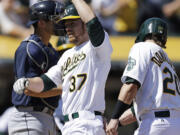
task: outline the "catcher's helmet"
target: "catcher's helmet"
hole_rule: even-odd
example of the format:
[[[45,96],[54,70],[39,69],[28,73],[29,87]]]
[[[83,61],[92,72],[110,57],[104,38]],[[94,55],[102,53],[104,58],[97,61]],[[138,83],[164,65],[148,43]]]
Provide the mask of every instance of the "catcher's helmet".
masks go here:
[[[157,37],[157,39],[160,43],[161,41],[162,46],[166,47],[165,46],[165,45],[167,38],[167,26],[166,21],[165,23],[162,19],[158,18],[149,18],[151,19],[147,19],[141,26],[139,32],[135,41],[135,43],[141,42],[145,41],[146,37],[149,36],[153,36]]]
[[[49,20],[55,22],[59,20],[60,20],[63,15],[64,9],[64,5],[61,3],[53,1],[43,1],[36,3],[30,7],[30,21],[28,23],[29,27],[32,23],[33,24],[39,21],[40,19],[48,21]]]

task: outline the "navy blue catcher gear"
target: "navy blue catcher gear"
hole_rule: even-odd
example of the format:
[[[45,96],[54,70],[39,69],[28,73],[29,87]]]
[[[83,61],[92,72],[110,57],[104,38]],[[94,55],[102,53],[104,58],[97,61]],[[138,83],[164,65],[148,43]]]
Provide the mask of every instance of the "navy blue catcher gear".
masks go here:
[[[53,21],[55,22],[61,18],[63,14],[64,10],[64,5],[58,2],[52,1],[43,1],[36,3],[30,7],[30,22],[29,20],[28,25],[34,24],[35,23],[41,19],[48,21]]]
[[[54,34],[58,36],[63,36],[65,33],[65,29],[64,24],[59,23],[59,20],[62,18],[64,10],[64,5],[62,3],[53,1],[42,1],[37,3],[36,3],[30,7],[30,19],[27,25],[29,26],[36,23],[40,20],[51,21],[54,23]]]

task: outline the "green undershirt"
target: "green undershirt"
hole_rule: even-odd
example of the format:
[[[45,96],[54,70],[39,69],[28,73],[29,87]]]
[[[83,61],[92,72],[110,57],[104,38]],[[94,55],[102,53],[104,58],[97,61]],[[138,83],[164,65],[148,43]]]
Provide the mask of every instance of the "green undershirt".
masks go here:
[[[44,75],[40,76],[43,81],[44,85],[44,87],[43,91],[47,91],[55,87],[56,87],[56,85],[47,75],[43,74]]]
[[[88,22],[86,24],[87,29],[90,40],[93,46],[96,47],[100,46],[103,42],[105,37],[105,33],[103,28],[97,17],[94,18]]]

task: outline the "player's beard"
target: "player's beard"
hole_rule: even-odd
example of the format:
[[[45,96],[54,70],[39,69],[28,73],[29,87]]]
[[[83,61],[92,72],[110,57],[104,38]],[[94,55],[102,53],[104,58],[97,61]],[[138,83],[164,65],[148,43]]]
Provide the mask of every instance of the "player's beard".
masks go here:
[[[80,31],[82,32],[77,35],[71,34],[68,35],[69,41],[69,42],[74,44],[79,45],[84,42],[83,37],[82,39],[84,32],[85,31]]]
[[[82,24],[81,30],[79,31],[78,35],[76,35],[72,32],[68,33],[69,42],[74,44],[79,45],[86,41],[86,38],[84,38],[85,33],[87,33],[86,28],[86,26]]]

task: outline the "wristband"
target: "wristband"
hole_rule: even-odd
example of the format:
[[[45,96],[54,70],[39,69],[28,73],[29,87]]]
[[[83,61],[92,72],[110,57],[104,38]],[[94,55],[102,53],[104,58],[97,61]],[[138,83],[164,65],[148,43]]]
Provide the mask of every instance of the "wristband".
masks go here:
[[[26,78],[25,77],[24,85],[24,89],[27,88],[28,88],[29,84],[29,80]]]
[[[118,100],[115,107],[112,117],[112,119],[118,119],[124,112],[124,111],[128,109],[130,105],[127,104],[119,100]]]

